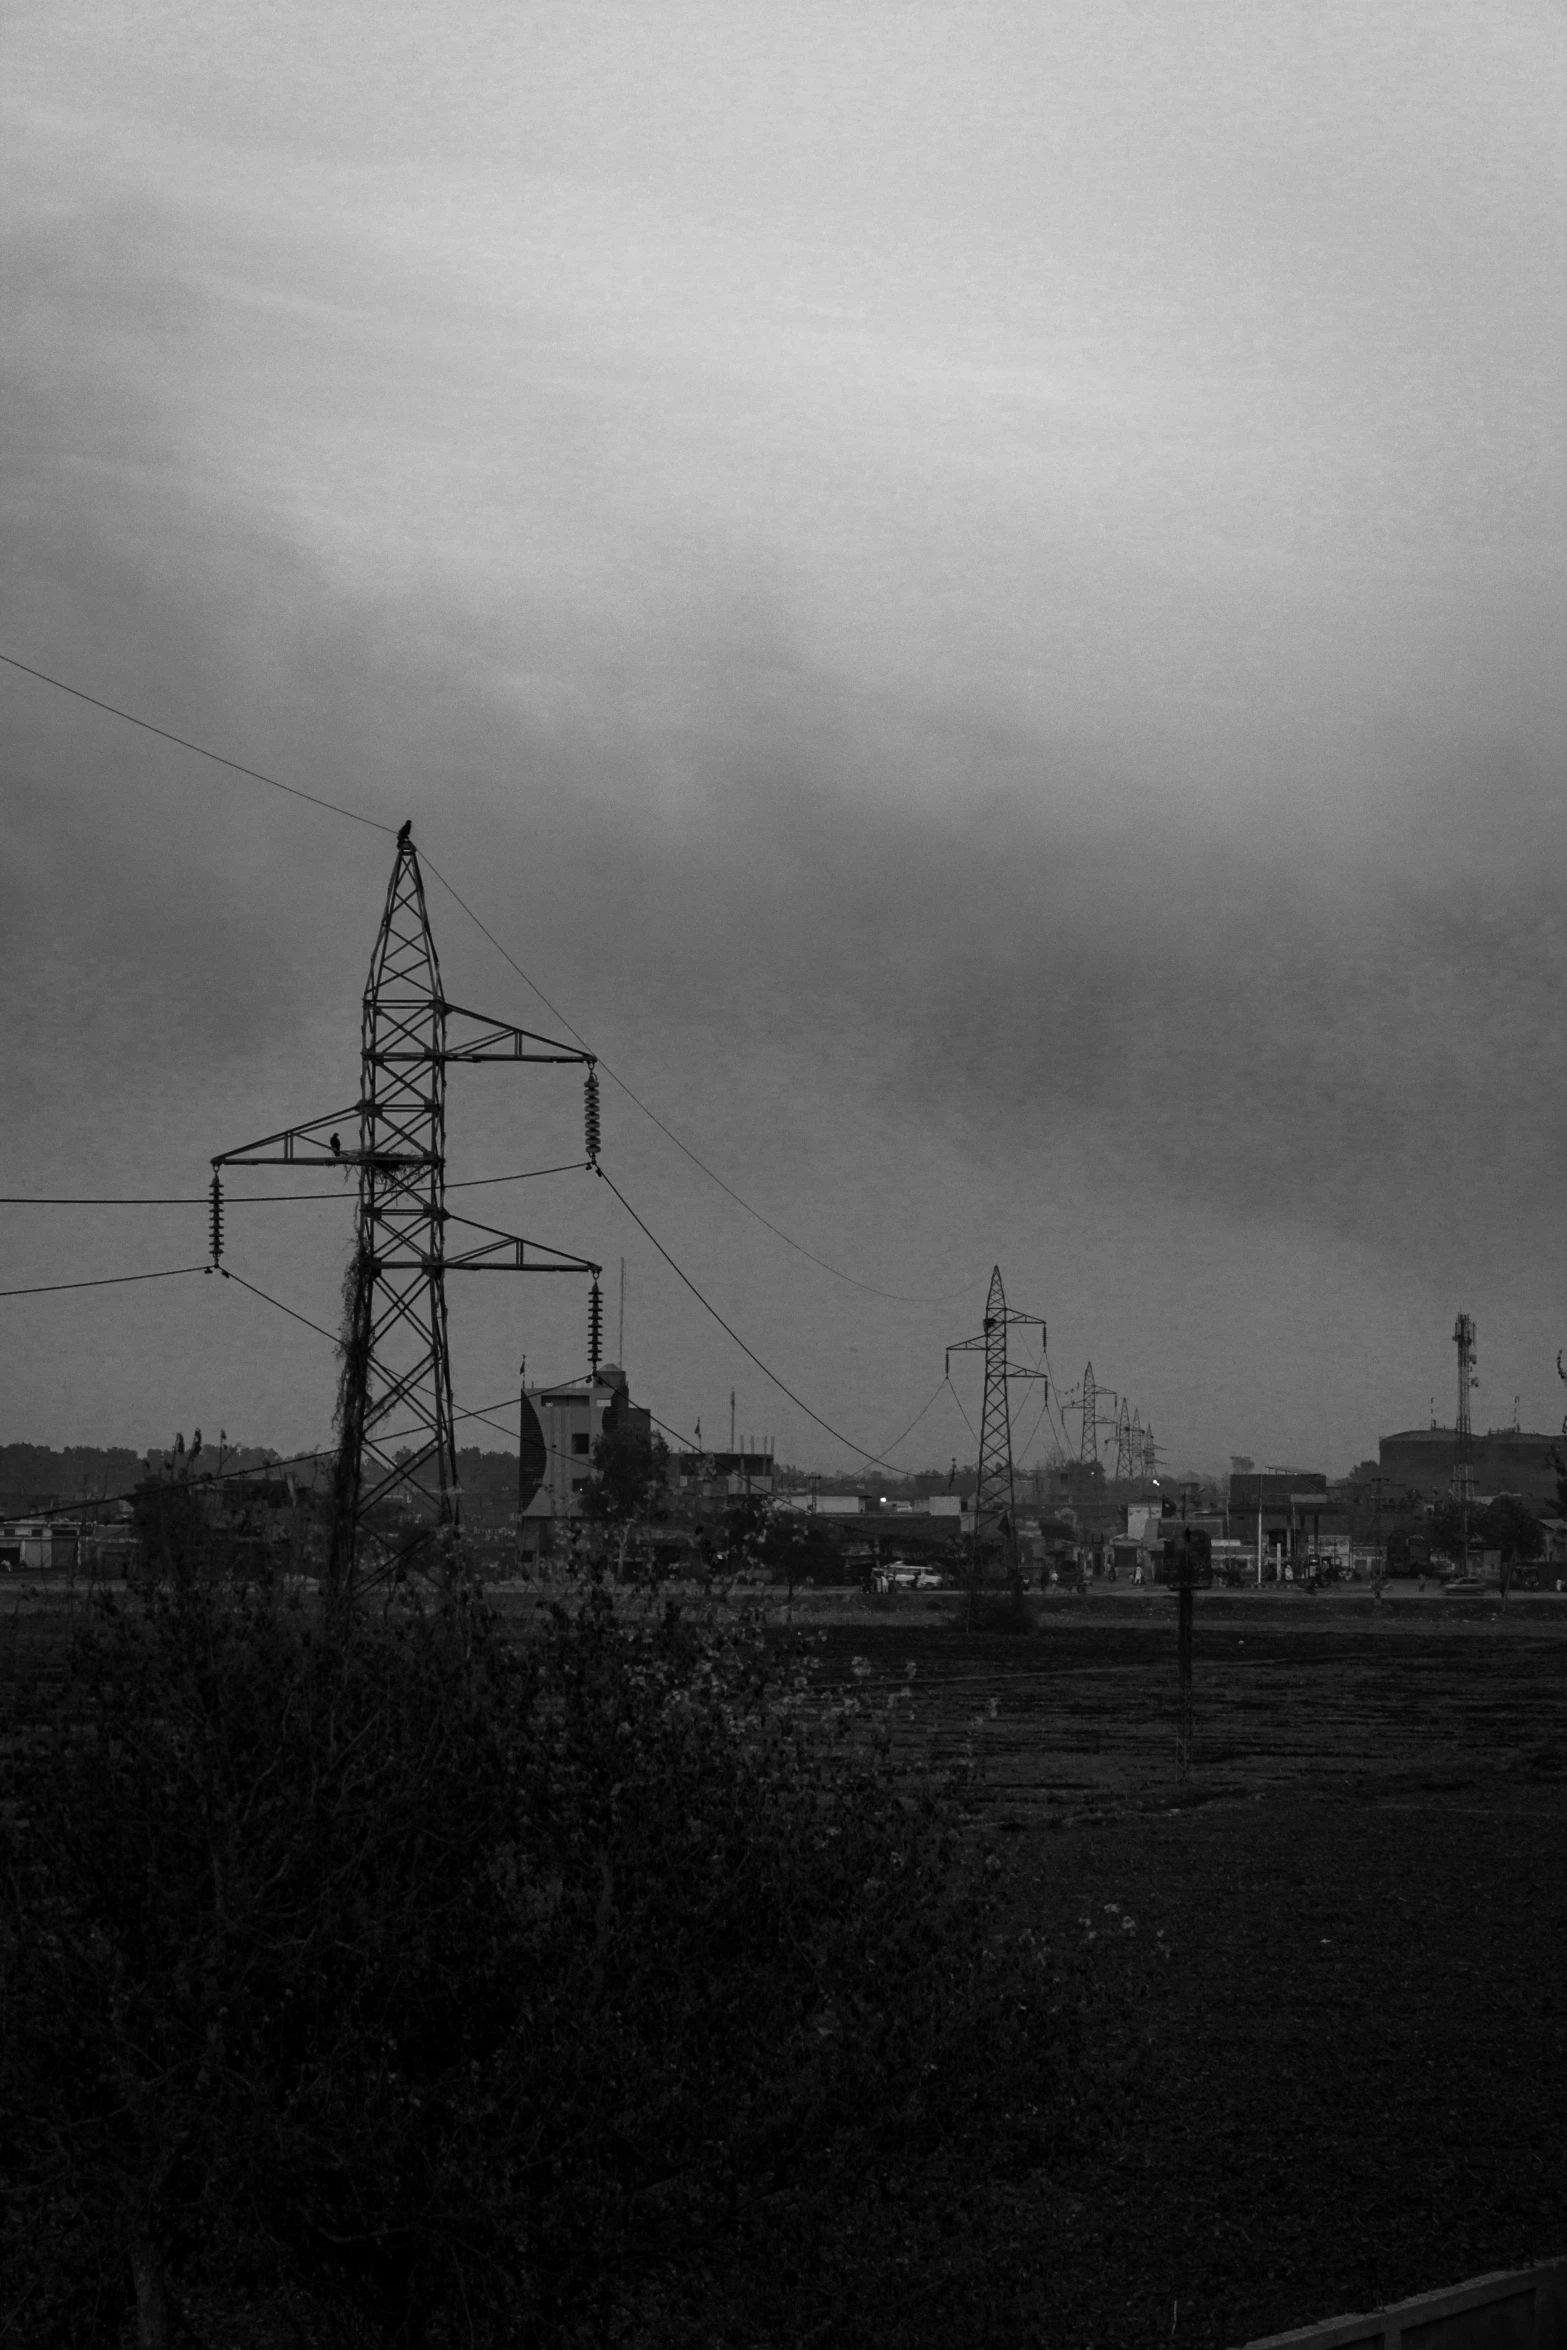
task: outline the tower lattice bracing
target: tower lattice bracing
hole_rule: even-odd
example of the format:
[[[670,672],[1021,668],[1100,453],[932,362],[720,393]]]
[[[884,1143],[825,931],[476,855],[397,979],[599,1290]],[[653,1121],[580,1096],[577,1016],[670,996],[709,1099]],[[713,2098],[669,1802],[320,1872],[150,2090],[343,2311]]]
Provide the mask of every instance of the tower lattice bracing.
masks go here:
[[[1131,1418],[1128,1405],[1123,1397],[1119,1404],[1115,1426],[1116,1454],[1114,1475],[1117,1481],[1130,1480],[1134,1474],[1134,1459]]]
[[[414,1557],[459,1521],[460,1509],[445,1283],[451,1272],[518,1271],[599,1272],[590,1262],[452,1214],[445,1205],[447,1069],[454,1063],[513,1062],[579,1063],[588,1066],[587,1159],[596,1161],[598,1111],[592,1055],[451,1004],[444,995],[417,853],[403,826],[362,1003],[360,1099],[346,1109],[214,1158],[214,1202],[224,1165],[354,1167],[358,1183],[354,1248],[345,1289],[331,1565],[336,1582],[351,1581],[367,1539],[384,1561]]]
[[[1045,1324],[1041,1318],[1008,1307],[998,1266],[992,1274],[981,1333],[948,1349],[948,1362],[952,1352],[983,1352],[985,1367],[975,1505],[973,1558],[976,1582],[993,1566],[1009,1577],[1017,1572],[1014,1473],[1011,1447],[1009,1383],[1016,1378],[1046,1380],[1046,1371],[1013,1363],[1009,1354],[1009,1330],[1019,1326],[1038,1327],[1043,1351]]]
[[[984,1545],[1007,1539],[1014,1521],[1015,1509],[1008,1387],[1006,1302],[999,1267],[993,1269],[983,1326],[985,1367],[975,1511],[977,1538]]]
[[[1453,1478],[1454,1491],[1461,1500],[1469,1501],[1473,1494],[1473,1451],[1470,1394],[1475,1382],[1475,1324],[1468,1314],[1460,1313],[1456,1319],[1453,1336],[1457,1352],[1457,1373],[1458,1383]]]
[[[446,1010],[418,861],[410,839],[400,843],[363,1000],[356,1246],[350,1277],[338,1472],[338,1501],[355,1522],[386,1499],[418,1497],[438,1525],[453,1520],[458,1492],[444,1277],[446,1050]]]
[[[1088,1362],[1085,1369],[1080,1391],[1080,1420],[1081,1424],[1079,1458],[1083,1463],[1098,1462],[1098,1396],[1092,1363]]]

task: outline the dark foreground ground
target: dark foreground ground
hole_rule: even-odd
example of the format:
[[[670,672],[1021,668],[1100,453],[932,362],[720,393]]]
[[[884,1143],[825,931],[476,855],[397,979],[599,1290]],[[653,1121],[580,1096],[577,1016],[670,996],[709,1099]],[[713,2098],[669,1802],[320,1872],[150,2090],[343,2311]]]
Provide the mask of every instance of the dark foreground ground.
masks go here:
[[[968,1638],[931,1609],[829,1626],[814,1633],[828,1687],[889,1728],[900,1753],[976,1757],[975,1832],[991,1841],[1016,1913],[1080,1963],[1122,2079],[1089,2152],[1001,2189],[1011,2247],[989,2339],[1079,2350],[1225,2345],[1567,2250],[1567,1614],[1482,1608],[1465,1615],[1208,1608],[1198,1602],[1195,1769],[1184,1788],[1175,1776],[1173,1610],[1054,1610],[1031,1634]],[[0,1666],[12,1694],[59,1658],[61,1625],[44,1609],[7,1615]],[[916,2270],[938,2252],[909,2214],[907,2257]]]
[[[1143,2053],[1102,2144],[1067,2175],[1032,2183],[1017,2199],[1018,2264],[1029,2266],[1064,2214],[1066,2252],[1049,2258],[1050,2341],[1081,2345],[1230,2344],[1567,2249],[1567,1628],[1523,1619],[1389,1624],[1343,1617],[1234,1620],[1198,1614],[1196,1767],[1184,1791],[1174,1778],[1174,1623],[1054,1619],[1030,1636],[961,1641],[939,1630],[887,1625],[827,1634],[827,1670],[873,1707],[915,1670],[907,1738],[978,1747],[986,1792],[978,1814],[1008,1865],[1019,1915],[1109,1962],[1128,1999],[1124,2054]]]

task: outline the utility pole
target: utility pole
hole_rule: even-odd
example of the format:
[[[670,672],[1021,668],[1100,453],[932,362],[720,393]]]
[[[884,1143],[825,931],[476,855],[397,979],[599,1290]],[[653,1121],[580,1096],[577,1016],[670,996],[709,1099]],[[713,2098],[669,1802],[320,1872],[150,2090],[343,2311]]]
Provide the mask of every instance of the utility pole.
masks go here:
[[[972,1602],[987,1556],[997,1552],[1005,1577],[1015,1590],[1021,1589],[1016,1536],[1013,1468],[1010,1439],[1009,1382],[1014,1379],[1048,1380],[1042,1363],[1038,1370],[1010,1363],[1007,1332],[1018,1325],[1039,1328],[1043,1353],[1046,1327],[1043,1318],[1007,1307],[999,1266],[993,1269],[981,1334],[947,1348],[948,1375],[951,1352],[981,1351],[986,1359],[971,1565],[969,1622],[972,1626]]]
[[[346,1283],[329,1581],[337,1597],[351,1595],[363,1550],[374,1547],[378,1572],[401,1573],[456,1531],[460,1517],[445,1287],[448,1272],[528,1271],[590,1274],[596,1300],[598,1265],[453,1213],[445,1206],[446,1072],[451,1064],[542,1063],[586,1066],[585,1166],[596,1166],[599,1143],[598,1087],[593,1054],[449,1003],[444,994],[411,827],[401,829],[363,1000],[360,1097],[346,1108],[213,1157],[213,1263],[221,1272],[221,1169],[234,1165],[355,1169],[358,1180],[355,1249]],[[460,1228],[464,1245],[449,1254],[452,1227]],[[357,1148],[337,1130],[357,1124]]]
[[[1184,1784],[1190,1772],[1194,1730],[1192,1680],[1193,1602],[1196,1571],[1190,1529],[1183,1525],[1178,1541],[1177,1564],[1178,1665],[1177,1767],[1178,1779]]]

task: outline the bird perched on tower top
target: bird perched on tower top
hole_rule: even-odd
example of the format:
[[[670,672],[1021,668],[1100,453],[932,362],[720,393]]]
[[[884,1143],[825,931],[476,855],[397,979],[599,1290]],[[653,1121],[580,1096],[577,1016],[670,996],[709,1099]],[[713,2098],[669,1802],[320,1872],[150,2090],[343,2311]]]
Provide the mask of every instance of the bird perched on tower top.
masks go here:
[[[398,845],[402,846],[409,842],[411,834],[411,820],[405,820],[399,829],[397,836]]]

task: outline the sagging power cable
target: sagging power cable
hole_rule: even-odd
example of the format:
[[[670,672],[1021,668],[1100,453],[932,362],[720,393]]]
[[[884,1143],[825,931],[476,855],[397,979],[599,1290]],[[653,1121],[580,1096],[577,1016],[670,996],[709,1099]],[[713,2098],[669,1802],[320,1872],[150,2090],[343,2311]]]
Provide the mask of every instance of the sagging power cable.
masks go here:
[[[100,711],[241,776],[370,829],[395,837],[396,827],[256,769],[147,720],[2,651],[0,662]],[[851,1275],[802,1244],[755,1207],[682,1140],[610,1065],[595,1053],[596,1062],[620,1091],[689,1161],[741,1209],[791,1249],[840,1281],[886,1301],[905,1303],[947,1302],[967,1293],[968,1285],[948,1293],[896,1293]],[[425,867],[518,977],[587,1052],[593,1050],[562,1011],[556,1006],[430,858],[424,857]]]
[[[640,1231],[708,1314],[776,1388],[822,1430],[872,1466],[887,1468],[895,1474],[903,1474],[893,1463],[855,1442],[820,1415],[754,1351],[698,1287],[648,1226],[601,1164],[597,1171]]]

